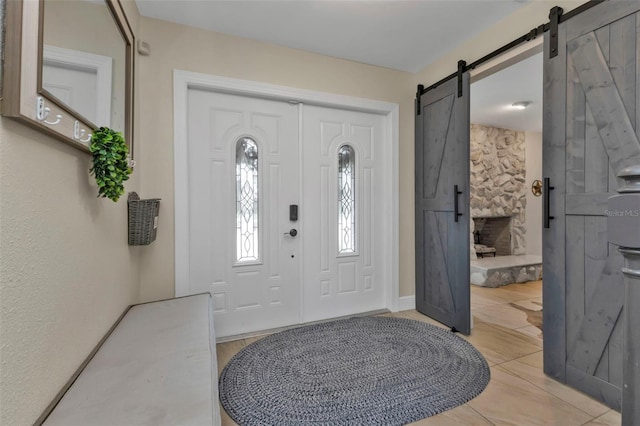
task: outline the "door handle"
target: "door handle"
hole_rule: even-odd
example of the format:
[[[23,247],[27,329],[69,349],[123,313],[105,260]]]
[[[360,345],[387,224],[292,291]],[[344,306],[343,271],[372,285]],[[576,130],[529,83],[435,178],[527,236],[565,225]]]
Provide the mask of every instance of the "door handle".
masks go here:
[[[459,197],[463,192],[458,190],[458,185],[454,185],[454,221],[458,223],[458,218],[464,214],[460,213],[459,212]]]
[[[550,178],[544,178],[543,189],[543,212],[544,218],[543,220],[544,228],[550,228],[550,220],[555,219],[555,217],[550,215],[550,202],[549,198],[550,194],[550,191],[556,188],[550,185]]]
[[[295,237],[298,233],[298,231],[296,229],[292,228],[289,232],[285,233],[284,234],[284,235],[288,235],[292,237]]]

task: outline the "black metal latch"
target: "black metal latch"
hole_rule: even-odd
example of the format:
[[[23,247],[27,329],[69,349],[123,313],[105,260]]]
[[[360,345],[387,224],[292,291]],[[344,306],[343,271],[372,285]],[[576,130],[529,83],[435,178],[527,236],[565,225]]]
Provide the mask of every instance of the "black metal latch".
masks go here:
[[[416,115],[421,115],[421,96],[424,90],[424,85],[420,84],[417,86],[416,101]]]
[[[544,33],[545,31],[545,25],[543,24],[537,27],[532,29],[526,36],[526,41],[530,41],[533,40]]]
[[[467,69],[466,65],[467,65],[465,61],[459,59],[458,64],[458,70],[457,74],[458,84],[458,97],[462,97],[463,95],[463,77],[464,71],[465,73]]]
[[[550,178],[543,178],[544,182],[543,187],[543,227],[546,229],[550,228],[550,221],[556,218],[550,214],[550,192],[556,188],[550,185]]]
[[[550,24],[549,28],[550,34],[550,58],[556,57],[558,54],[558,27],[561,16],[564,10],[560,7],[556,6],[551,9],[549,14]]]

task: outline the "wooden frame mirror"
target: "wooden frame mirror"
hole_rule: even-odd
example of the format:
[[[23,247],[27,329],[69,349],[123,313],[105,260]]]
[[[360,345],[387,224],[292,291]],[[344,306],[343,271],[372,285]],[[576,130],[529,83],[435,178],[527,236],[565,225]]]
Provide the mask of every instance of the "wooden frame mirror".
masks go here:
[[[129,146],[130,155],[133,159],[133,97],[134,35],[119,0],[93,0],[66,2],[51,0],[13,0],[6,3],[6,28],[3,82],[2,114],[19,120],[88,153],[91,134],[94,129],[105,126],[122,132]]]

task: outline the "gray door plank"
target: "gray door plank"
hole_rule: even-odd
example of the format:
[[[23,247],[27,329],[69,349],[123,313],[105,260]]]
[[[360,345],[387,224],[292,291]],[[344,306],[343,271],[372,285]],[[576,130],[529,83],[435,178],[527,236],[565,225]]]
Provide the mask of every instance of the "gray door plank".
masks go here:
[[[585,216],[585,223],[585,300],[591,300],[596,290],[604,284],[601,280],[601,276],[606,266],[608,255],[608,242],[606,217],[601,215],[599,216]],[[593,374],[595,376],[608,381],[609,377],[609,351],[608,344],[609,336],[607,335],[603,344],[604,348]]]
[[[623,380],[623,368],[621,367],[623,364],[623,329],[624,325],[623,321],[619,319],[611,335],[608,347],[609,351],[609,382],[622,390]],[[612,246],[611,250],[616,250],[616,248]]]
[[[577,340],[577,335],[585,315],[585,216],[566,216],[566,231],[567,245],[572,248],[566,252],[566,288],[565,286],[567,305],[562,309],[566,309],[566,323],[565,325],[567,341],[572,342]],[[547,282],[546,272],[544,270],[543,283]]]
[[[594,30],[595,35],[599,45],[607,64],[609,64],[609,57],[610,35],[610,28],[608,25]]]
[[[440,245],[441,255],[438,266],[445,274],[447,282],[451,283],[455,277],[455,273],[451,268],[451,251],[456,249],[450,242],[449,235],[452,224],[450,222],[451,214],[444,212],[435,212],[438,233],[433,234],[438,236],[438,241]],[[446,309],[451,315],[450,322],[455,322],[455,305],[453,295],[453,290],[451,285],[447,286],[434,286],[434,291],[439,292],[440,307]]]
[[[439,212],[429,212],[425,212],[426,218],[426,228],[427,250],[425,254],[431,259],[431,262],[425,262],[425,268],[429,271],[426,275],[434,282],[449,283],[450,281],[449,272],[445,258],[448,251],[447,228],[446,223],[439,214]],[[447,284],[446,286],[431,286],[429,294],[433,304],[443,312],[442,317],[436,319],[443,321],[450,321],[453,319],[448,315],[453,312],[454,305],[450,288]]]
[[[609,192],[609,180],[611,168],[606,150],[601,141],[596,124],[590,109],[587,104],[586,112],[585,147],[585,193],[605,193]],[[599,214],[603,214],[605,209],[601,209]],[[608,201],[605,201],[604,207]],[[607,200],[609,195],[607,194]]]
[[[568,364],[566,368],[567,374],[567,378],[566,383],[570,386],[579,390],[597,399],[615,410],[620,411],[621,407],[621,392],[619,388],[606,381],[594,376],[585,375],[584,372]]]
[[[574,118],[566,130],[566,139],[567,151],[573,154],[567,158],[566,171],[566,194],[585,193],[585,148],[586,112],[587,106],[585,94],[574,67],[572,57],[568,55],[567,62],[567,70],[570,75],[567,79],[567,97],[566,114]]]
[[[558,60],[545,59],[543,74],[544,91],[543,98],[543,176],[548,177],[555,188],[549,195],[551,214],[555,217],[549,229],[543,229],[543,269],[544,273],[543,286],[543,318],[544,328],[543,335],[545,343],[543,353],[545,373],[561,381],[566,382],[566,322],[565,243],[565,227],[564,196],[565,192],[566,120],[565,122],[567,99],[567,61],[561,58],[566,58],[566,25],[560,25],[558,31]],[[544,35],[544,57],[549,59],[550,47],[549,32]]]
[[[611,165],[609,165],[609,181],[608,183],[610,192],[615,190],[617,188],[623,184],[622,179],[618,178],[616,173]]]
[[[633,0],[611,0],[606,2],[605,7],[598,7],[597,12],[589,11],[580,14],[565,22],[566,26],[566,32],[567,40],[571,40],[585,34],[593,31],[610,24],[629,15],[640,11],[640,2]]]
[[[423,187],[424,198],[429,199],[435,198],[438,187],[441,183],[441,171],[443,166],[447,167],[451,164],[445,164],[445,147],[451,121],[454,95],[453,94],[428,106],[424,110],[425,120],[430,124],[427,128],[425,137],[431,145],[429,150],[427,151],[430,155],[423,159],[425,169]]]
[[[636,69],[636,102],[640,97],[640,12],[635,14],[636,18]],[[637,124],[640,124],[640,108],[636,107],[636,134],[639,140],[640,138],[640,126]]]
[[[420,204],[422,208],[432,211],[442,211],[444,212],[449,211],[453,211],[454,208],[453,195],[447,198],[427,199],[423,200]]]
[[[456,323],[455,328],[464,334],[469,334],[471,330],[470,285],[470,195],[469,191],[470,185],[470,90],[470,75],[467,71],[462,77],[463,96],[457,98],[455,114],[456,126],[451,129],[455,142],[452,147],[452,153],[456,160],[456,169],[461,182],[456,182],[461,193],[459,197],[459,211],[460,215],[458,222],[454,222],[453,215],[449,216],[449,227],[454,231],[449,233],[449,246],[456,249],[450,250],[449,262],[451,271],[456,273],[455,278],[456,285],[451,286],[455,308]],[[453,191],[453,184],[448,187]]]
[[[593,376],[603,380],[609,383],[610,381],[610,368],[611,366],[609,361],[610,359],[609,353],[610,351],[610,347],[608,343],[607,343],[599,360],[596,368],[593,374]],[[614,327],[615,330],[615,324]]]
[[[635,32],[636,26],[636,15],[629,15],[611,24],[610,29],[610,54],[609,67],[617,89],[621,97],[626,111],[632,125],[636,126],[636,36]]]
[[[585,268],[585,292],[586,300],[591,299],[596,289],[601,286],[601,275],[605,269],[606,263],[609,257],[607,233],[607,224],[606,217],[602,216],[585,216],[584,242]]]
[[[591,191],[598,192],[608,191],[614,193],[621,181],[616,175],[609,161],[608,155],[599,135],[597,127],[589,106],[587,104],[587,138],[589,139],[586,146],[588,151],[586,155],[587,161],[596,162],[600,163],[594,171],[593,175],[587,172],[586,179],[598,181],[602,178],[602,182],[596,185]],[[594,31],[600,48],[608,66],[610,61],[610,51],[611,27],[607,25]],[[607,188],[601,191],[599,188],[604,187],[605,184]],[[586,188],[592,183],[588,182]],[[604,171],[603,175],[599,174]]]
[[[589,33],[568,42],[568,51],[572,59],[603,142],[609,156],[609,160],[616,174],[626,167],[636,164],[640,161],[640,143],[630,120],[611,74],[593,33]]]
[[[570,215],[597,216],[603,216],[608,206],[608,198],[613,194],[607,193],[590,192],[585,194],[567,194],[566,199],[566,209],[565,214]]]
[[[585,315],[581,323],[575,339],[568,353],[568,364],[589,375],[593,375],[608,342],[611,334],[621,312],[624,300],[624,282],[620,277],[622,263],[618,256],[609,256],[602,271],[598,276],[598,284],[586,304]],[[588,260],[588,253],[585,253]]]
[[[416,116],[415,162],[416,170],[415,207],[416,231],[416,310],[466,334],[470,333],[469,268],[469,148],[469,77],[467,72],[463,78],[464,97],[457,97],[457,80],[452,80],[421,96],[421,114]],[[458,222],[454,222],[454,184],[463,192],[458,197],[460,211],[463,215]]]

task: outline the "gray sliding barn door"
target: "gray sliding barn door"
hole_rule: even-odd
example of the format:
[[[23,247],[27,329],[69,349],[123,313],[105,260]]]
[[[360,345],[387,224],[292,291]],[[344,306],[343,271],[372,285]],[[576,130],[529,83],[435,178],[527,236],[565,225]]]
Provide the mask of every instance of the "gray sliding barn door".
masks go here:
[[[469,269],[470,231],[469,204],[469,134],[470,130],[469,115],[469,74],[465,73],[462,80],[463,96],[458,97],[458,79],[452,79],[435,89],[427,92],[419,98],[420,114],[416,116],[415,157],[416,282],[416,307],[418,311],[468,335],[470,331]],[[456,204],[460,213],[457,217],[455,211]]]
[[[606,1],[559,25],[557,57],[549,58],[550,36],[545,34],[543,172],[552,188],[544,194],[548,203],[549,227],[543,230],[544,286],[544,368],[546,373],[602,401],[613,408],[620,409],[621,400],[623,353],[623,328],[621,312],[624,302],[623,258],[615,246],[608,243],[607,226],[607,201],[624,182],[616,176],[627,166],[640,164],[640,145],[638,141],[640,126],[640,59],[639,55],[640,1]]]

